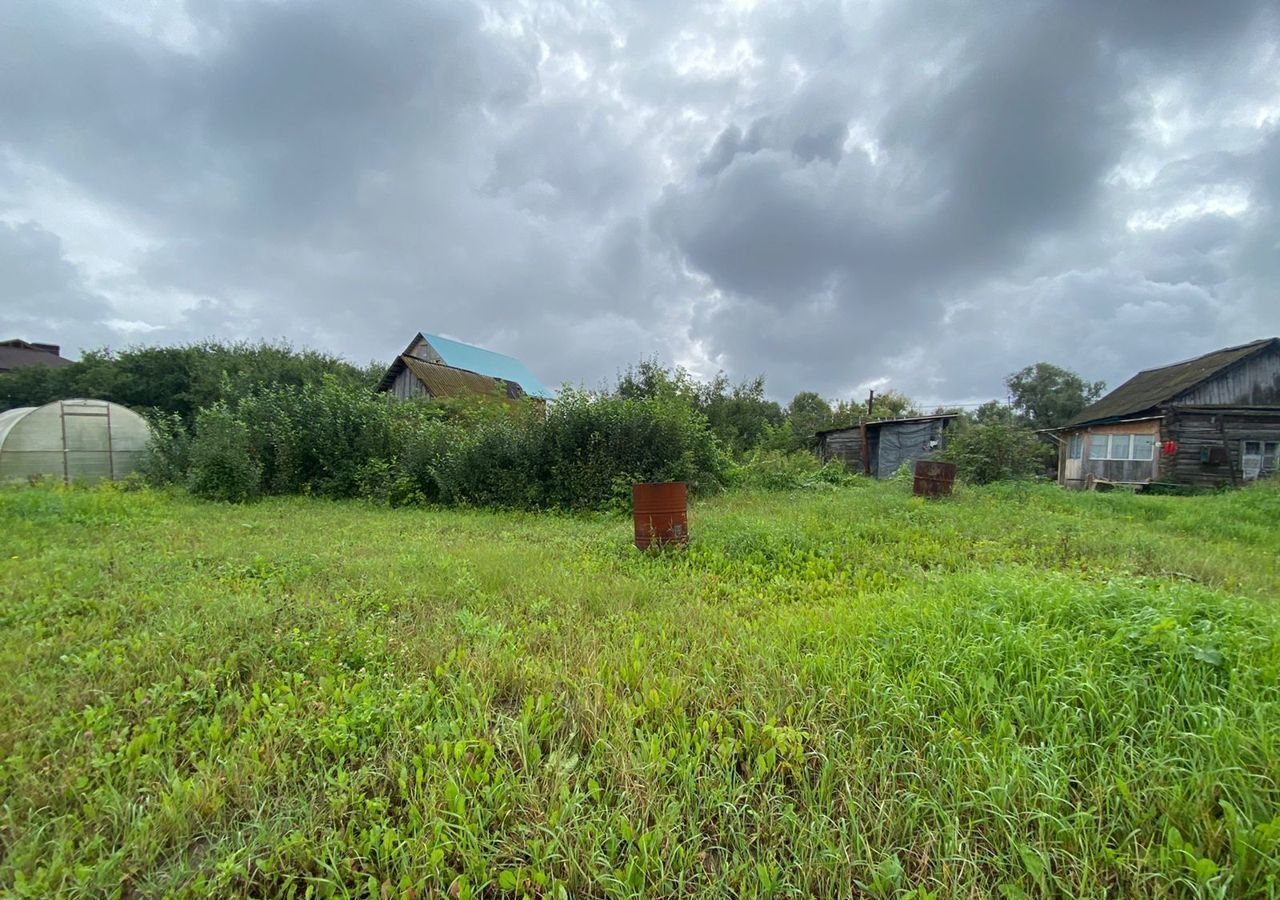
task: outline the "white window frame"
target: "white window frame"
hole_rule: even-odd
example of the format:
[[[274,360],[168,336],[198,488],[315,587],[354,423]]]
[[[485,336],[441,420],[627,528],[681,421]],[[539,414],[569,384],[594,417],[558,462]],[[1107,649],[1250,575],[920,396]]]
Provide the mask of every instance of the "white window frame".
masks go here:
[[[1155,459],[1156,444],[1155,436],[1147,433],[1122,432],[1124,433],[1095,433],[1090,435],[1091,441],[1095,438],[1107,438],[1107,448],[1105,456],[1089,456],[1090,461],[1132,461],[1149,462]],[[1146,457],[1134,457],[1133,452],[1136,437],[1152,437],[1151,451]],[[1126,456],[1115,456],[1116,438],[1123,438],[1126,446]]]
[[[1244,480],[1249,481],[1276,472],[1277,458],[1280,454],[1280,442],[1261,439],[1244,439],[1240,441],[1241,469]],[[1255,450],[1250,453],[1250,445],[1254,445]]]
[[[1068,459],[1075,460],[1082,459],[1084,446],[1083,433],[1079,432],[1075,432],[1069,437],[1068,452]]]

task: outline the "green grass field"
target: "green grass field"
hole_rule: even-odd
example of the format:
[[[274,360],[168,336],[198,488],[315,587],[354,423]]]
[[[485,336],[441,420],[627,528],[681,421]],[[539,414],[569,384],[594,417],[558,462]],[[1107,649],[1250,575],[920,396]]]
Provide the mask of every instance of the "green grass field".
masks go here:
[[[238,508],[145,491],[30,488],[0,490],[0,892],[23,896],[681,897],[686,896],[1280,896],[1280,488],[1268,486],[1203,498],[1067,494],[1052,486],[967,489],[945,502],[920,502],[899,482],[807,493],[731,494],[694,505],[690,550],[643,556],[630,547],[627,519],[400,509],[287,498]]]

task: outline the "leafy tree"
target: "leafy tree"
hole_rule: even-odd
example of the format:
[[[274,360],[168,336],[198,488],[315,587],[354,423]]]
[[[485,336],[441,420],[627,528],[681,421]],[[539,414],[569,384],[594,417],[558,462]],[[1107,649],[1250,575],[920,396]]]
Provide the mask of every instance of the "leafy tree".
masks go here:
[[[780,426],[785,416],[779,404],[764,397],[764,376],[732,385],[722,371],[710,382],[700,386],[698,392],[698,407],[706,417],[713,432],[725,446],[736,454],[741,454],[760,445],[769,429]]]
[[[353,387],[371,388],[382,371],[382,366],[357,367],[337,357],[309,350],[296,351],[287,344],[206,342],[170,347],[133,347],[114,353],[104,349],[86,351],[80,361],[65,367],[28,367],[0,375],[0,409],[38,405],[75,396],[108,400],[138,409],[177,415],[190,425],[198,411],[221,401],[233,403],[257,389],[270,385],[299,387],[320,382],[326,375]]]
[[[833,415],[833,410],[830,404],[815,392],[805,391],[795,395],[786,409],[786,421],[790,446],[784,449],[814,449],[817,445],[817,432],[831,426]]]
[[[1000,425],[1008,427],[1012,427],[1019,424],[1019,417],[1012,407],[1007,404],[994,400],[985,402],[973,412],[971,418],[975,423],[983,425]]]
[[[612,394],[618,398],[630,400],[663,400],[685,404],[706,418],[712,431],[725,447],[740,455],[763,444],[784,421],[784,413],[779,404],[766,398],[764,377],[760,376],[734,385],[722,371],[709,382],[700,383],[681,367],[669,370],[656,359],[650,358],[630,367],[620,375]]]
[[[1100,396],[1106,387],[1104,381],[1087,382],[1075,373],[1050,363],[1040,362],[1012,374],[1004,380],[1011,398],[1010,405],[1028,425],[1037,429],[1058,427],[1065,424]]]
[[[918,416],[922,414],[911,398],[902,392],[891,389],[883,392],[877,392],[873,398],[870,414],[866,417],[869,421]]]

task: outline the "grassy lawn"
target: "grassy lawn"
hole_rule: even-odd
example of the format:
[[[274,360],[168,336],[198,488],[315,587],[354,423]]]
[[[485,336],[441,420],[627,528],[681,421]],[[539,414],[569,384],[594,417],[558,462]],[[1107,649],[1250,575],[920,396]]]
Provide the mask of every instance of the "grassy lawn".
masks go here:
[[[967,489],[950,500],[925,504],[890,482],[815,493],[720,496],[692,509],[693,545],[686,553],[637,554],[625,519],[402,509],[289,498],[236,508],[157,493],[29,488],[0,490],[0,892],[22,895],[487,896],[1280,896],[1280,488],[1265,487],[1205,498],[1067,494],[1052,486]]]

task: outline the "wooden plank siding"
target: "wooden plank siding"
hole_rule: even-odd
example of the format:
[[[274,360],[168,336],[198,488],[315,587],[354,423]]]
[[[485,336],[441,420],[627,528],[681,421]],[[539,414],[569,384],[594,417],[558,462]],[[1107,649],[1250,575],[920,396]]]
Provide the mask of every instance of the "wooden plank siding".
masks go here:
[[[1147,418],[1123,422],[1093,425],[1062,432],[1059,447],[1059,482],[1065,487],[1082,488],[1086,485],[1089,475],[1109,481],[1123,483],[1147,483],[1157,476],[1159,463],[1159,447],[1155,449],[1152,460],[1115,460],[1090,458],[1090,436],[1098,434],[1131,434],[1151,435],[1158,445],[1160,441],[1160,421],[1156,418]],[[1078,476],[1068,477],[1069,462],[1068,457],[1072,435],[1081,435],[1082,450],[1081,465],[1076,469]]]
[[[862,454],[862,440],[860,427],[854,427],[825,433],[820,436],[819,455],[823,462],[838,458],[849,470],[861,473],[864,469]]]
[[[1217,486],[1243,482],[1242,441],[1280,442],[1280,408],[1273,411],[1217,410],[1195,410],[1173,407],[1167,411],[1162,431],[1164,440],[1173,442],[1178,446],[1175,454],[1162,460],[1161,479],[1198,486]],[[1214,450],[1224,450],[1229,460],[1225,465],[1204,462],[1201,457]]]
[[[1208,380],[1172,398],[1169,404],[1179,406],[1216,405],[1280,405],[1280,349],[1273,348],[1236,363]]]
[[[406,367],[396,377],[390,390],[397,400],[406,400],[414,397],[431,396],[425,385]]]

